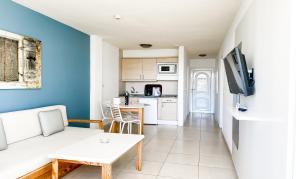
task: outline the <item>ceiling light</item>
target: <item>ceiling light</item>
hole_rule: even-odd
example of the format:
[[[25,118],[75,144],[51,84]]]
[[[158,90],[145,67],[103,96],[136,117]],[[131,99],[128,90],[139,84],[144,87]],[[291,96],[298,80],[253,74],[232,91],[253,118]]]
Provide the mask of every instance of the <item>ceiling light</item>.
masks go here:
[[[152,44],[141,44],[139,45],[143,48],[148,48],[152,47]]]
[[[121,19],[121,15],[119,14],[115,14],[114,17],[114,19],[119,20]]]
[[[200,54],[197,56],[202,57],[206,57],[208,55],[206,54]]]

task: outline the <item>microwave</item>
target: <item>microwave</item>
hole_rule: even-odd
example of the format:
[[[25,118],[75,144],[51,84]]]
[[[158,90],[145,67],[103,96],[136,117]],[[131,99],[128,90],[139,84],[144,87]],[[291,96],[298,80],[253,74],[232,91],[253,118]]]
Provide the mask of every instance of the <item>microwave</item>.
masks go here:
[[[157,80],[178,80],[178,76],[177,69],[178,71],[177,64],[178,63],[158,63],[157,65],[158,67]]]
[[[177,63],[159,63],[157,64],[158,66],[158,74],[177,74]]]

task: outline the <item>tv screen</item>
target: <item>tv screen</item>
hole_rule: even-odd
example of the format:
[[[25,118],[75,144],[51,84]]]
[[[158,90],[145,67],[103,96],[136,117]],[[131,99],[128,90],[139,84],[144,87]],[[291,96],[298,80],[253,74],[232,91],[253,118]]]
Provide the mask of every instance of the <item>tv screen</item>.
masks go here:
[[[252,77],[250,78],[248,71],[247,66],[245,59],[245,57],[242,53],[240,49],[236,47],[225,57],[224,62],[225,69],[227,77],[227,79],[229,87],[231,93],[236,94],[242,94],[245,96],[253,95],[254,93],[254,81]]]

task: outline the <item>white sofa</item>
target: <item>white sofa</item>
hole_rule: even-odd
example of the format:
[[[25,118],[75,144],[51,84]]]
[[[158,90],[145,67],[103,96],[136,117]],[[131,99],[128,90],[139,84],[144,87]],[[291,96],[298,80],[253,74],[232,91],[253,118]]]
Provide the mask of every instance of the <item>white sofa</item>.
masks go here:
[[[5,113],[0,113],[0,118],[2,119],[8,145],[8,149],[0,151],[0,179],[12,179],[21,177],[51,162],[51,160],[46,156],[51,152],[65,146],[92,135],[96,135],[104,131],[97,129],[92,129],[72,127],[68,127],[68,120],[65,106],[59,105],[55,106],[52,106],[27,110]],[[47,137],[42,136],[42,133],[39,121],[38,114],[41,111],[53,110],[54,109],[60,109],[63,115],[65,126],[65,130]]]

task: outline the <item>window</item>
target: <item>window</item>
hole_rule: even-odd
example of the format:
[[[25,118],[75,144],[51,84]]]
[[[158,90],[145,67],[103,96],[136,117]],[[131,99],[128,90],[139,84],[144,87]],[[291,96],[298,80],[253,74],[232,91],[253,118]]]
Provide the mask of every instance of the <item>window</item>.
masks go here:
[[[4,82],[8,82],[19,81],[18,62],[18,41],[2,37],[0,37],[0,81]]]

